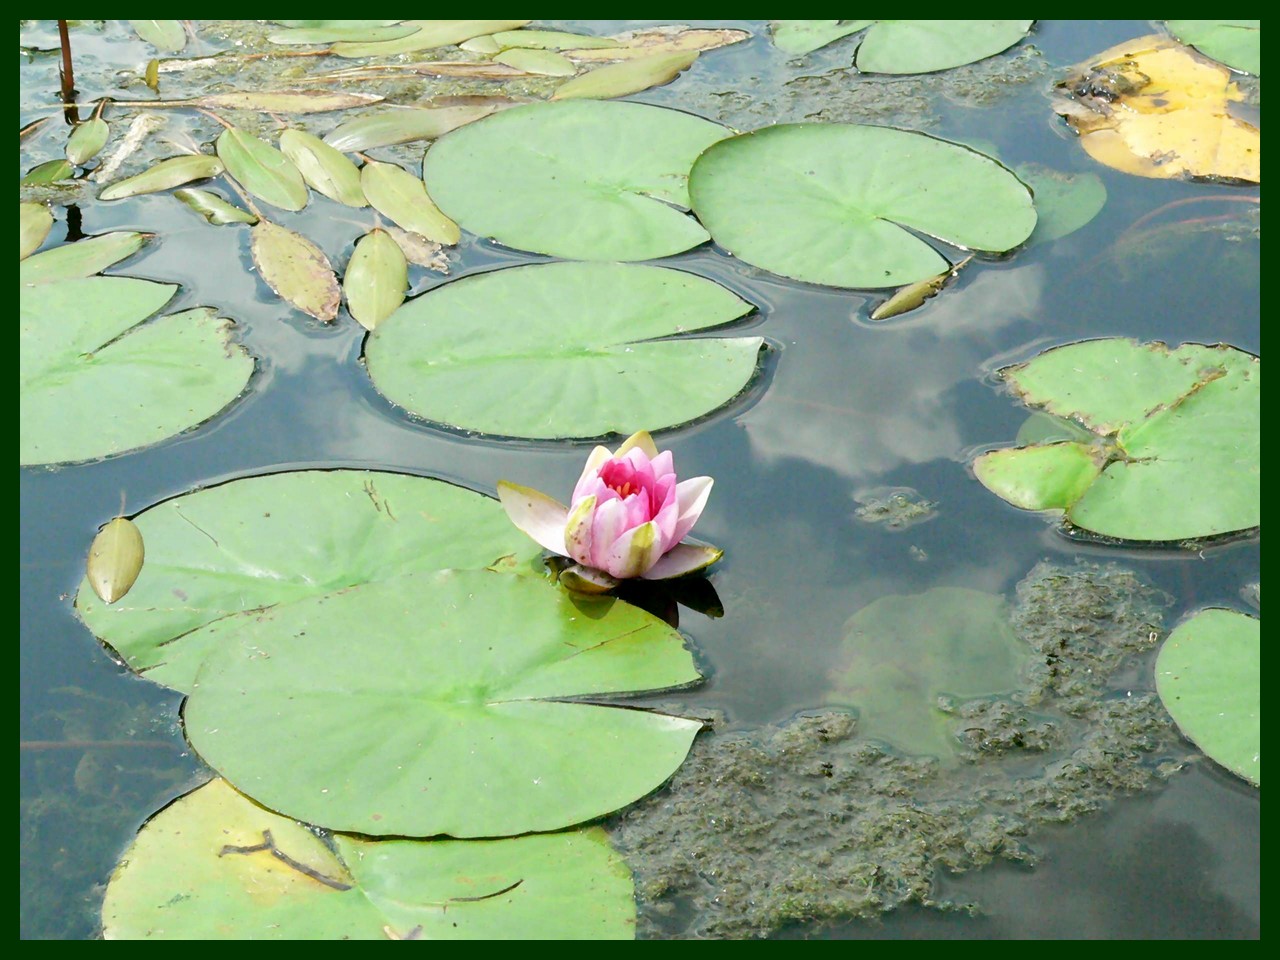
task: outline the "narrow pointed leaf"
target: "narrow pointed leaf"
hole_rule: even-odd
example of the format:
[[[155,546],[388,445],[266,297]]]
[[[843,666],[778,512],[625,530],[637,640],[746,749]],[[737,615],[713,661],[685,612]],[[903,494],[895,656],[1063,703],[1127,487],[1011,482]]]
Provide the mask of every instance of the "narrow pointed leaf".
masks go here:
[[[561,52],[575,62],[616,61],[633,59],[659,54],[686,51],[706,51],[748,40],[751,35],[747,31],[732,29],[692,29],[666,26],[617,33],[611,38],[618,42],[617,46],[605,48],[568,49]]]
[[[109,125],[99,117],[94,117],[77,125],[68,139],[66,150],[67,160],[74,165],[83,165],[98,154],[106,143],[110,135]]]
[[[222,132],[217,141],[217,153],[227,170],[247,191],[265,202],[290,211],[298,211],[305,207],[309,197],[307,188],[300,172],[281,152],[263,141],[232,126]]]
[[[340,288],[332,267],[324,253],[309,240],[297,233],[262,219],[251,231],[251,249],[254,262],[261,276],[280,297],[301,311],[325,322],[333,320],[337,313],[340,301]]]
[[[336,26],[292,28],[276,32],[268,36],[268,42],[282,45],[325,44],[337,42],[363,43],[382,42],[400,39],[417,33],[419,28],[408,25],[370,26],[359,26],[345,27]]]
[[[330,91],[326,90],[287,90],[283,91],[239,91],[208,95],[197,98],[196,104],[209,109],[232,109],[276,113],[306,114],[335,111],[374,104],[384,99],[381,95]]]
[[[183,188],[175,191],[173,195],[210,223],[216,225],[239,223],[254,224],[258,222],[258,217],[233,205],[215,193],[197,188]]]
[[[214,156],[200,154],[179,156],[158,161],[141,173],[112,183],[100,192],[99,199],[109,201],[166,190],[192,182],[217,176],[225,169],[222,160]]]
[[[359,169],[342,153],[312,134],[293,129],[286,129],[281,134],[279,140],[281,150],[298,168],[306,182],[319,193],[345,205],[359,208],[369,205],[361,187]]]
[[[129,20],[131,25],[140,38],[162,52],[169,53],[176,53],[181,51],[187,43],[187,34],[179,20]]]
[[[136,581],[144,563],[144,545],[141,533],[133,522],[123,517],[117,517],[102,527],[90,546],[86,569],[87,578],[93,590],[104,603],[111,604],[125,596]]]
[[[697,51],[683,51],[624,61],[597,68],[570,81],[557,88],[551,100],[563,100],[579,98],[590,99],[609,99],[624,96],[668,83],[693,64],[699,55]]]
[[[804,54],[820,48],[846,36],[863,30],[877,21],[871,20],[777,20],[773,26],[773,42],[778,49],[794,54]]]
[[[358,242],[347,267],[343,282],[349,312],[365,329],[372,330],[403,303],[408,283],[406,258],[398,244],[385,230],[373,229]]]
[[[332,54],[348,58],[391,56],[460,43],[473,38],[519,27],[528,24],[529,20],[414,20],[406,23],[419,27],[418,31],[402,39],[373,43],[335,43],[331,49]]]
[[[29,170],[27,174],[21,178],[20,183],[29,185],[54,183],[73,179],[75,172],[73,166],[65,159],[61,158],[44,162]]]
[[[428,195],[422,180],[394,164],[370,161],[361,169],[361,184],[365,195],[374,208],[403,228],[443,244],[454,245],[460,238],[460,231],[457,224],[439,211]]]
[[[575,76],[577,69],[573,62],[553,50],[513,48],[501,52],[493,58],[495,62],[504,64],[531,74],[562,77]]]
[[[408,262],[445,274],[449,273],[449,260],[442,245],[418,234],[403,230],[393,225],[388,225],[385,229],[400,247]]]
[[[59,280],[89,277],[134,254],[154,235],[127,231],[119,231],[100,235],[56,247],[31,256],[20,263],[20,283],[24,285],[41,284]]]
[[[476,106],[467,105],[432,108],[412,108],[396,109],[355,119],[341,124],[324,138],[324,142],[343,153],[364,151],[372,148],[419,140],[434,139],[452,130],[494,113],[495,106],[487,104]]]
[[[555,31],[537,30],[513,30],[499,32],[492,35],[494,41],[504,48],[522,48],[552,50],[577,49],[610,48],[619,46],[619,42],[611,38]]]
[[[20,260],[25,259],[42,245],[52,226],[53,218],[47,206],[41,203],[23,202],[20,206]]]

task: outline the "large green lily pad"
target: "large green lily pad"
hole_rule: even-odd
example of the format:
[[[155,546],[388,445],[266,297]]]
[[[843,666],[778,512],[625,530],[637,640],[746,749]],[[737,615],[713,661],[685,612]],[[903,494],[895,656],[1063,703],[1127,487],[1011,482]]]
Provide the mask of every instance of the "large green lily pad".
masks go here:
[[[1179,625],[1163,643],[1155,667],[1157,689],[1164,704],[1185,736],[1199,746],[1209,757],[1251,783],[1260,785],[1260,620],[1241,613],[1224,609],[1204,609]]]
[[[231,632],[269,608],[416,571],[450,568],[478,569],[500,561],[511,567],[529,561],[540,549],[511,525],[497,501],[441,481],[384,472],[338,470],[289,472],[234,481],[165,501],[134,517],[146,546],[146,562],[127,596],[108,606],[96,596],[86,578],[79,588],[75,607],[87,626],[134,669],[157,682],[188,692],[215,638],[197,629],[214,621]]]
[[[938,587],[917,595],[882,597],[858,611],[845,625],[845,662],[833,675],[832,701],[858,708],[858,731],[862,736],[883,740],[908,753],[951,757],[955,747],[947,715],[937,708],[939,696],[968,699],[1007,692],[1017,687],[1020,673],[1031,653],[1014,635],[1003,598],[964,588]]]
[[[775,42],[780,48],[796,53],[809,52],[844,36],[866,29],[854,62],[859,71],[892,74],[927,73],[971,63],[1002,52],[1020,41],[1029,31],[1034,20],[853,20],[849,21],[776,21]]]
[[[631,939],[635,932],[631,874],[600,828],[486,841],[373,841],[340,835],[333,837],[333,850],[307,827],[257,806],[217,778],[166,807],[143,827],[111,876],[102,910],[105,939],[223,940],[468,939]]]
[[[904,285],[941,274],[952,265],[917,232],[972,250],[1004,252],[1027,240],[1037,221],[1030,192],[1011,172],[994,160],[968,148],[923,134],[869,125],[843,124],[782,124],[724,140],[708,148],[692,167],[689,186],[692,206],[717,243],[740,259],[790,278],[840,287],[879,288]]]
[[[1142,344],[1112,337],[1051,349],[1029,362],[1002,369],[999,374],[1028,406],[1073,420],[1091,432],[1093,443],[1075,441],[991,451],[974,461],[976,478],[999,496],[1025,509],[1062,509],[1070,524],[1105,536],[1138,541],[1172,541],[1212,537],[1255,528],[1260,521],[1260,360],[1228,346]]]
[[[89,277],[49,282],[22,289],[20,303],[20,463],[27,465],[82,461],[122,453],[167,439],[212,418],[242,393],[254,369],[254,358],[231,338],[232,321],[217,317],[213,309],[193,309],[143,323],[169,301],[178,287],[125,277]]]
[[[712,281],[671,269],[627,264],[559,263],[504,269],[448,283],[406,304],[371,333],[366,345],[367,367],[377,389],[393,402],[426,419],[482,433],[529,438],[584,438],[674,426],[707,414],[740,393],[754,374],[762,341],[759,337],[653,339],[722,325],[748,313],[752,306]]]
[[[660,785],[681,764],[702,722],[573,700],[662,689],[700,679],[679,632],[640,609],[612,598],[583,599],[542,578],[461,570],[409,575],[264,610],[243,622],[217,621],[202,629],[212,650],[199,672],[183,714],[187,736],[196,751],[238,789],[274,810],[331,829],[390,836],[501,836],[557,829],[598,817],[633,802]]]
[[[1237,70],[1260,76],[1260,20],[1167,20],[1166,24],[1171,33],[1179,40],[1196,48],[1206,55]]]
[[[424,164],[424,178],[430,195],[442,211],[471,233],[515,248],[571,259],[601,261],[633,261],[672,255],[707,241],[709,235],[685,211],[688,207],[687,178],[691,164],[704,149],[731,132],[718,124],[673,110],[630,102],[581,101],[534,104],[501,112],[448,134],[431,147]]]

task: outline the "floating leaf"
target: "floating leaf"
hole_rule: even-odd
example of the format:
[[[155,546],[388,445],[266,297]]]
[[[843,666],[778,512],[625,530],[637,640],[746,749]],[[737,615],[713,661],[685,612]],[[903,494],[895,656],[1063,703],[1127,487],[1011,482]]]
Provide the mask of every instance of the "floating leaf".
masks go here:
[[[1237,70],[1260,76],[1260,20],[1167,20],[1166,25],[1172,34],[1183,42],[1189,44],[1206,55]]]
[[[804,54],[820,48],[851,34],[861,31],[877,21],[871,20],[773,20],[773,42],[779,49],[796,54]]]
[[[227,109],[250,110],[260,112],[306,114],[335,111],[374,104],[385,99],[380,95],[318,90],[285,90],[281,91],[238,91],[207,95],[195,99],[192,103],[210,109]]]
[[[201,154],[174,157],[157,162],[141,173],[112,183],[100,192],[99,199],[109,201],[166,190],[192,182],[217,176],[223,172],[224,164],[218,157]]]
[[[74,167],[65,159],[60,158],[42,163],[33,168],[19,180],[21,184],[30,185],[54,183],[73,179],[75,172]]]
[[[322,19],[298,19],[294,20],[276,20],[270,21],[291,28],[346,29],[356,29],[369,27],[390,26],[402,23],[402,20],[344,20]]]
[[[346,156],[310,133],[293,129],[286,129],[279,135],[280,150],[294,163],[307,183],[319,193],[345,205],[359,208],[369,205],[360,186],[360,171]]]
[[[114,455],[155,443],[209,420],[242,392],[254,368],[253,358],[230,338],[231,322],[202,307],[142,323],[172,297],[176,286],[123,277],[91,277],[25,288],[20,301],[20,454],[23,465],[79,461]]]
[[[178,53],[186,46],[187,36],[180,20],[130,20],[129,22],[140,38],[162,52],[169,53]]]
[[[580,701],[692,683],[700,678],[679,633],[654,616],[613,598],[587,601],[543,579],[479,570],[414,574],[263,610],[231,629],[222,620],[202,629],[217,637],[182,712],[187,737],[199,755],[244,793],[272,809],[329,828],[381,836],[502,836],[557,829],[601,816],[638,799],[661,784],[682,762],[702,722]]]
[[[485,568],[507,558],[513,566],[528,562],[541,550],[510,523],[497,501],[440,481],[398,474],[353,470],[291,472],[234,481],[162,502],[133,518],[147,542],[148,562],[126,602],[106,609],[85,581],[78,590],[75,609],[88,627],[132,667],[154,681],[188,692],[213,639],[196,628],[218,621],[228,625],[255,617],[258,610],[420,571]]]
[[[611,38],[619,44],[613,47],[565,50],[564,55],[575,61],[618,61],[659,54],[686,51],[705,51],[748,40],[751,35],[745,31],[725,28],[709,29],[695,29],[676,26],[662,26],[618,33]]]
[[[359,152],[378,147],[439,137],[452,130],[487,116],[495,111],[494,105],[486,104],[477,106],[467,105],[431,108],[402,108],[358,118],[339,125],[324,138],[324,142],[340,152]]]
[[[797,280],[843,287],[878,288],[908,284],[940,274],[951,265],[913,230],[969,249],[1003,252],[1026,240],[1037,221],[1029,191],[1012,173],[994,160],[968,148],[923,134],[870,125],[836,124],[784,124],[724,140],[705,151],[692,168],[689,187],[694,210],[720,246],[749,263]]]
[[[250,193],[268,203],[289,211],[299,211],[306,206],[309,196],[307,188],[299,171],[281,152],[265,142],[234,127],[229,127],[220,134],[216,144],[217,154],[224,164],[228,173]]]
[[[1030,652],[1013,634],[1003,598],[969,589],[939,586],[917,595],[883,597],[862,608],[845,624],[845,663],[833,674],[833,702],[857,707],[860,735],[886,741],[905,752],[949,758],[955,750],[947,715],[937,708],[940,695],[968,699],[1011,691],[1018,686],[1020,672]]]
[[[691,66],[699,55],[697,50],[656,55],[623,61],[594,69],[558,87],[552,96],[551,100],[586,99],[607,99],[625,96],[667,83]]]
[[[375,229],[364,236],[357,244],[348,265],[343,281],[343,288],[351,315],[368,330],[372,330],[395,311],[404,301],[408,283],[406,258],[399,245],[385,230]]]
[[[903,288],[877,307],[870,315],[870,319],[874,321],[886,320],[916,309],[929,299],[937,295],[953,277],[972,258],[967,258],[939,275],[909,285]]]
[[[20,262],[19,282],[24,286],[92,276],[112,265],[133,255],[154,235],[127,231],[119,231],[91,237],[43,251]]]
[[[496,54],[503,49],[491,35],[483,35],[462,42],[458,45],[461,50],[486,56]]]
[[[325,44],[342,41],[349,42],[382,42],[400,39],[417,33],[419,28],[409,25],[399,24],[395,25],[375,26],[364,25],[348,26],[333,25],[321,27],[311,27],[293,28],[271,34],[267,38],[269,42],[282,45]]]
[[[337,313],[340,301],[340,289],[331,264],[321,249],[300,234],[265,220],[260,220],[251,230],[251,249],[254,262],[261,276],[276,294],[299,310],[325,322],[333,320]]]
[[[1238,612],[1222,609],[1206,609],[1183,621],[1163,643],[1155,664],[1156,686],[1162,701],[1182,732],[1212,759],[1256,786],[1260,784],[1260,620]]]
[[[1081,146],[1097,161],[1124,172],[1152,178],[1218,178],[1260,182],[1260,136],[1258,128],[1229,115],[1229,103],[1244,99],[1227,68],[1204,60],[1170,38],[1157,35],[1139,38],[1109,49],[1073,71],[1070,78],[1059,85],[1054,107],[1080,135]]]
[[[175,191],[173,195],[211,224],[222,225],[233,223],[257,224],[259,218],[249,212],[236,207],[215,193],[197,188],[183,188]]]
[[[498,32],[491,35],[493,40],[502,48],[522,48],[552,50],[602,48],[610,48],[619,46],[619,42],[610,38],[556,31],[538,30],[511,30]]]
[[[712,281],[670,269],[626,264],[556,263],[498,270],[449,283],[411,301],[382,323],[366,343],[366,365],[376,387],[391,401],[428,420],[491,434],[540,439],[599,436],[675,426],[705,415],[738,395],[752,378],[762,341],[757,337],[659,340],[654,339],[719,326],[747,314],[752,306]]]
[[[66,159],[73,165],[83,165],[97,155],[105,145],[110,135],[109,125],[99,117],[94,117],[77,125],[69,137],[66,147]]]
[[[472,38],[517,28],[531,22],[527,20],[412,20],[405,23],[420,27],[416,33],[398,40],[373,43],[335,43],[331,49],[332,54],[348,58],[390,56],[461,43]]]
[[[370,161],[361,168],[361,186],[371,205],[404,229],[417,233],[439,243],[450,245],[456,244],[460,238],[458,225],[440,212],[428,195],[422,180],[394,164]]]
[[[102,909],[105,939],[257,940],[514,939],[629,939],[634,935],[635,909],[631,874],[600,828],[486,841],[373,841],[342,835],[333,837],[333,849],[304,826],[258,806],[216,778],[165,808],[144,825],[111,876]]]
[[[551,50],[513,48],[502,52],[494,57],[495,61],[515,68],[527,73],[548,76],[564,77],[576,75],[577,69],[571,60]]]
[[[1015,168],[1018,177],[1032,188],[1037,216],[1036,226],[1028,241],[1028,245],[1058,239],[1080,230],[1095,218],[1107,202],[1107,191],[1100,177],[1091,173],[1064,173],[1036,163],[1024,163]]]
[[[400,247],[406,259],[410,262],[441,273],[449,273],[449,259],[441,244],[429,240],[419,234],[408,232],[394,226],[386,226],[386,231]]]
[[[1062,508],[1071,524],[1107,536],[1136,541],[1172,541],[1215,536],[1257,527],[1260,517],[1260,361],[1232,347],[1186,344],[1176,349],[1114,338],[1068,345],[1046,351],[1032,361],[1002,369],[999,373],[1028,405],[1074,421],[1093,432],[1093,446],[1073,442],[996,451],[981,456],[973,463],[976,476],[993,492],[1016,505],[1034,509]]]
[[[688,206],[687,173],[697,155],[730,132],[726,128],[694,116],[645,104],[581,102],[533,104],[506,110],[440,140],[428,151],[423,170],[429,193],[442,210],[470,232],[515,248],[567,258],[590,260],[640,260],[680,253],[709,239],[702,226],[679,210]]]
[[[47,206],[43,203],[23,202],[20,206],[20,260],[25,259],[39,248],[51,230],[53,218]]]
[[[144,543],[138,528],[127,518],[117,517],[103,526],[91,544],[86,567],[87,580],[96,594],[104,603],[111,604],[125,596],[135,582],[144,562]]]

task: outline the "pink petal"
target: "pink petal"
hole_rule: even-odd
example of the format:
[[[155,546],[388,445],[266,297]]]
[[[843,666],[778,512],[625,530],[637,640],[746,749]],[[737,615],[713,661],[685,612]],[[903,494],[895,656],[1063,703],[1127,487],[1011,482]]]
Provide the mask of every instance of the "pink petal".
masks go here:
[[[650,499],[651,511],[655,516],[668,507],[676,508],[676,478],[674,474],[667,474],[658,478],[653,489],[650,493]]]
[[[596,446],[589,456],[571,497],[571,502],[576,502],[583,496],[594,491],[585,488],[595,480],[601,466],[612,458],[611,452],[605,446]]]
[[[658,456],[658,451],[648,431],[641,430],[636,432],[624,441],[618,448],[614,456],[621,457],[633,449],[637,448],[643,451],[650,460]]]
[[[644,491],[624,498],[623,502],[626,509],[626,523],[625,530],[629,530],[653,519],[650,508],[648,495]]]
[[[699,518],[705,507],[713,484],[712,477],[696,477],[684,481],[678,484],[676,489],[679,514],[672,540],[678,542],[683,540]]]
[[[588,496],[576,503],[569,513],[564,532],[564,553],[581,563],[589,562],[590,558],[592,520],[596,506],[595,497]]]
[[[680,543],[663,556],[646,572],[641,575],[646,580],[661,580],[677,577],[703,569],[721,558],[723,551],[715,547],[684,543]]]
[[[607,562],[612,545],[627,530],[626,519],[626,506],[622,500],[614,499],[597,504],[592,522],[591,539],[591,561],[589,565],[601,569],[607,569]]]
[[[653,458],[651,462],[652,469],[656,479],[660,480],[665,476],[670,475],[674,477],[673,454],[669,451],[663,451]]]
[[[563,556],[565,549],[565,526],[569,509],[552,498],[536,490],[500,480],[497,486],[498,496],[507,514],[515,525],[547,550]]]
[[[613,544],[603,568],[611,576],[621,579],[639,576],[649,570],[657,561],[661,555],[661,535],[655,523],[648,522],[628,531]]]
[[[680,542],[674,536],[678,519],[679,512],[673,489],[667,503],[657,512],[653,519],[657,525],[662,536],[662,543],[663,553]]]

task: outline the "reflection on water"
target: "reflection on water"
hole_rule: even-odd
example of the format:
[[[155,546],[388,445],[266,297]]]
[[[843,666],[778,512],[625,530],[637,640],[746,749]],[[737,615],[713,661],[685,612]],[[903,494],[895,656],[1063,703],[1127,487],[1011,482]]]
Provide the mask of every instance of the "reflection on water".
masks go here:
[[[742,401],[702,422],[660,436],[685,469],[717,479],[697,534],[727,551],[711,579],[725,615],[713,620],[694,612],[705,596],[678,611],[708,683],[679,695],[677,706],[694,716],[723,715],[722,727],[738,736],[826,705],[848,618],[882,597],[958,587],[1007,596],[1039,559],[1117,561],[1175,598],[1165,621],[1211,602],[1240,607],[1239,590],[1259,577],[1257,538],[1191,553],[1110,548],[1070,542],[1036,516],[1005,506],[973,480],[964,464],[975,449],[1012,440],[1027,410],[991,386],[990,371],[1055,344],[1104,335],[1259,347],[1257,204],[1198,201],[1134,228],[1150,212],[1191,197],[1255,197],[1257,190],[1217,185],[1142,181],[1093,166],[1049,114],[1045,94],[1055,70],[1150,28],[1145,22],[1042,22],[1033,39],[1048,66],[1000,88],[998,110],[948,89],[898,86],[897,117],[914,112],[915,126],[997,150],[1008,164],[1034,159],[1058,169],[1099,171],[1111,197],[1099,218],[1077,234],[997,262],[974,260],[945,292],[915,312],[878,324],[866,318],[882,297],[779,280],[708,247],[663,262],[717,280],[760,308],[745,324],[775,347],[761,379]],[[238,321],[243,342],[263,360],[250,392],[215,422],[157,447],[98,464],[21,472],[22,936],[93,936],[101,891],[116,858],[144,819],[203,775],[175,725],[178,698],[114,664],[72,613],[70,603],[93,532],[117,512],[123,490],[127,515],[192,488],[288,465],[388,468],[449,479],[490,494],[504,476],[567,498],[589,445],[519,443],[470,438],[414,422],[375,393],[359,361],[363,331],[343,316],[326,328],[287,309],[249,271],[247,235],[240,228],[205,226],[171,196],[57,207],[52,240],[122,228],[156,231],[157,242],[111,272],[184,284],[171,311],[207,304]],[[940,876],[934,897],[981,904],[983,916],[904,911],[835,930],[836,936],[1258,936],[1258,792],[1201,762],[1156,793],[1120,802],[1090,819],[1036,832],[1039,866],[992,867],[958,879]],[[824,76],[848,64],[838,45],[790,65],[762,37],[706,56],[680,81],[635,98],[752,125],[765,122],[741,98],[786,104],[781,120],[833,109],[851,77],[788,84],[797,76]],[[114,69],[132,69],[145,49],[111,26],[75,30],[86,97],[110,91]],[[342,262],[364,228],[348,209],[316,196],[305,213],[284,217]],[[907,488],[936,505],[932,520],[899,529],[860,521],[856,496],[880,488]],[[49,111],[57,88],[55,58],[38,53],[22,65],[21,122]],[[452,277],[537,259],[468,238],[454,255]],[[23,171],[60,150],[60,136],[41,137],[22,159]],[[23,28],[24,45],[56,46],[48,21]],[[416,294],[444,281],[435,273],[413,271]],[[1136,667],[1126,679],[1148,691],[1150,679]],[[788,929],[790,936],[824,935],[812,924]]]

